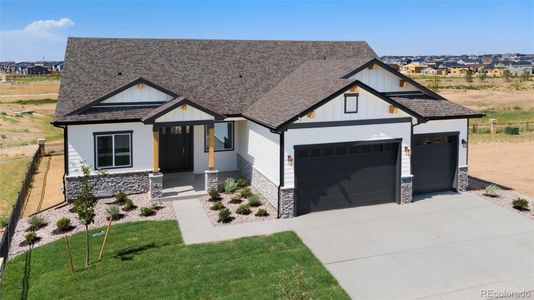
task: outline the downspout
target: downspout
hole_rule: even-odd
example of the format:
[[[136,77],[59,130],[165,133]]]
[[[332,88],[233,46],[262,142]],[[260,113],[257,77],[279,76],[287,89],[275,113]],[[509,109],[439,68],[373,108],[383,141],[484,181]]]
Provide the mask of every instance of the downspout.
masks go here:
[[[271,133],[277,134],[280,136],[279,143],[279,182],[277,200],[277,218],[280,218],[280,192],[281,188],[284,184],[284,158],[285,154],[284,147],[284,131],[269,130],[271,131]]]

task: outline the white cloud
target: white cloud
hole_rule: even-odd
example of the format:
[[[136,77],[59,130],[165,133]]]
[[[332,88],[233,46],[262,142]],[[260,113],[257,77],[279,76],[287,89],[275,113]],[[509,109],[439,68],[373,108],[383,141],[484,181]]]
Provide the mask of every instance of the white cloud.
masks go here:
[[[59,60],[63,59],[66,42],[67,32],[66,28],[74,25],[74,22],[68,18],[62,18],[58,20],[40,20],[30,23],[22,29],[4,30],[0,30],[0,61],[14,60],[14,61],[37,60],[44,58],[48,60]]]
[[[41,20],[33,22],[28,25],[23,29],[26,31],[45,31],[47,30],[61,28],[74,25],[74,22],[68,18],[61,18],[63,19],[55,20]]]

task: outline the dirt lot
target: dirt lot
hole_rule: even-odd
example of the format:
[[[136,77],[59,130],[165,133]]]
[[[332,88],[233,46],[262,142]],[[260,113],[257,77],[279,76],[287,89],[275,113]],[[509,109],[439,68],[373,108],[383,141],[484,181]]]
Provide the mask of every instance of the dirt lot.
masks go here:
[[[50,80],[50,81],[28,82],[12,82],[0,83],[0,102],[9,102],[18,100],[37,99],[47,99],[45,98],[57,99],[58,95],[60,80]]]
[[[484,90],[440,90],[439,94],[448,99],[476,110],[482,110],[492,108],[507,108],[520,107],[526,110],[534,110],[534,90],[520,91],[506,91]]]
[[[529,142],[513,143],[481,143],[471,144],[469,150],[469,169],[470,175],[507,186],[515,189],[534,198],[534,140]]]

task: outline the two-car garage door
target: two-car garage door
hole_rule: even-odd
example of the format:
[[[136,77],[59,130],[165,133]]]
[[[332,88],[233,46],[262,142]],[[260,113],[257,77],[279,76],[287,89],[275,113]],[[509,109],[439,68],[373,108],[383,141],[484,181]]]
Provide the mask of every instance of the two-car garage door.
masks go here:
[[[295,146],[296,212],[300,215],[310,212],[367,205],[395,202],[399,191],[400,161],[399,140],[353,143],[342,143]]]

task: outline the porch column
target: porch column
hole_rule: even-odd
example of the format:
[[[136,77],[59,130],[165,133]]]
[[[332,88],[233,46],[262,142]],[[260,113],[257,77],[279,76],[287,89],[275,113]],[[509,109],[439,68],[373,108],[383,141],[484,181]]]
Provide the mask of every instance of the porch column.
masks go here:
[[[205,190],[208,191],[213,188],[218,188],[218,171],[214,167],[214,124],[210,123],[208,126],[208,170],[205,171]]]
[[[153,172],[154,174],[158,174],[159,172],[159,131],[156,129],[154,129],[153,132]]]
[[[214,125],[212,124],[211,123],[208,127],[208,166],[209,170],[213,170],[214,168]]]
[[[149,175],[149,200],[157,200],[162,197],[163,181],[163,174],[159,174],[159,131],[156,127],[153,130],[153,173]]]

